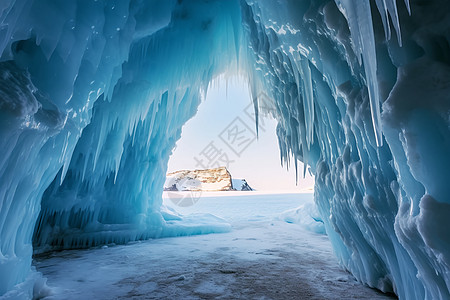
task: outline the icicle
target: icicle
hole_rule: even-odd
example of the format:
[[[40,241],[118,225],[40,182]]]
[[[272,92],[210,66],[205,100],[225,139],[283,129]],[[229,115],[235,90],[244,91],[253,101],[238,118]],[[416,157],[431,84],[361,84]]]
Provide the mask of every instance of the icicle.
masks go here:
[[[386,4],[387,9],[391,18],[392,22],[393,25],[397,34],[397,37],[399,45],[402,46],[401,33],[397,9],[396,0],[384,0]]]
[[[88,161],[90,156],[88,155],[87,154],[84,158],[84,162],[82,174],[82,183],[85,179],[86,172]]]
[[[382,20],[385,33],[386,40],[391,40],[391,32],[389,19],[391,20],[397,35],[398,42],[400,46],[402,46],[402,42],[400,24],[398,14],[398,10],[396,0],[376,0],[376,4]],[[411,14],[410,12],[409,1],[405,0],[409,14]]]
[[[106,130],[104,124],[104,118],[101,123],[100,130],[100,135],[97,141],[97,144],[94,155],[94,159],[92,171],[95,171],[97,163],[101,150],[102,146],[103,147],[105,136]]]
[[[69,143],[69,139],[71,134],[71,132],[68,132],[65,138],[62,155],[62,158],[65,158],[64,161],[61,177],[60,185],[62,185],[63,182],[68,170],[70,162],[70,157],[67,153]]]
[[[253,100],[255,115],[256,134],[257,138],[259,138],[259,113],[258,102],[258,98],[256,97],[254,97]]]
[[[259,112],[258,103],[258,99],[256,95],[256,88],[255,83],[256,82],[252,81],[250,83],[252,98],[254,107],[255,115],[255,119],[256,131],[257,139],[259,136]]]
[[[358,6],[362,5],[367,4],[367,0],[362,0],[355,3],[351,0],[335,0],[335,2],[341,12],[347,20],[351,34],[353,51],[354,51],[360,64],[362,64],[362,59],[361,57],[363,52],[362,48],[361,35],[359,31],[360,20],[364,21],[368,23],[372,24],[372,19],[370,13],[370,4],[368,14],[370,16],[370,20],[365,18],[366,13],[363,12],[363,15],[359,16],[358,13]],[[372,34],[373,37],[373,31]]]
[[[385,0],[376,0],[376,4],[380,15],[382,20],[383,26],[385,32],[385,36],[386,40],[390,40],[391,36],[391,32],[390,28],[388,15],[387,8],[385,2]]]
[[[303,101],[305,120],[306,134],[307,132],[306,138],[308,150],[310,149],[310,146],[313,142],[313,137],[314,115],[314,106],[313,91],[311,74],[311,70],[309,66],[309,63],[307,59],[302,59],[301,64],[302,68],[301,68],[304,90],[304,97]]]
[[[308,150],[310,149],[310,145],[313,143],[314,121],[314,101],[313,92],[311,71],[308,59],[304,58],[296,51],[291,47],[289,50],[293,58],[293,65],[295,65],[298,70],[293,70],[294,76],[295,77],[298,91],[298,96],[303,96],[303,102],[305,122],[306,134],[306,139]],[[303,90],[299,87],[302,86]]]
[[[296,185],[298,185],[298,178],[299,180],[298,175],[298,162],[296,158],[294,157],[295,172],[296,180]]]
[[[407,8],[409,15],[411,15],[411,11],[410,2],[409,0],[405,0],[405,4]]]
[[[353,44],[354,51],[361,63],[364,61],[364,66],[366,82],[368,89],[372,120],[377,147],[382,147],[382,133],[380,111],[380,103],[377,76],[377,66],[374,34],[372,24],[373,24],[369,0],[360,0],[356,1],[348,0],[335,0],[337,5],[348,21],[350,31]]]

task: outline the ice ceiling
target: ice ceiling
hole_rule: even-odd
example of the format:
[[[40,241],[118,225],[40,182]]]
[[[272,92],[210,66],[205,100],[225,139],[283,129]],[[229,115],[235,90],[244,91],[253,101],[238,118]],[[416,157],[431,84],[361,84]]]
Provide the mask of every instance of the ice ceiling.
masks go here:
[[[370,0],[261,0],[123,1],[3,0],[0,4],[0,220],[0,296],[32,298],[33,288],[42,279],[31,267],[32,252],[87,247],[111,242],[120,243],[144,238],[224,231],[228,228],[209,224],[190,226],[174,223],[161,209],[161,196],[168,159],[186,121],[193,116],[211,80],[223,74],[240,73],[248,78],[257,111],[261,92],[271,99],[278,122],[277,132],[283,162],[295,164],[298,159],[308,164],[316,179],[315,200],[340,263],[362,282],[383,291],[394,291],[402,299],[448,299],[450,284],[450,98],[450,2],[445,0],[418,1]]]

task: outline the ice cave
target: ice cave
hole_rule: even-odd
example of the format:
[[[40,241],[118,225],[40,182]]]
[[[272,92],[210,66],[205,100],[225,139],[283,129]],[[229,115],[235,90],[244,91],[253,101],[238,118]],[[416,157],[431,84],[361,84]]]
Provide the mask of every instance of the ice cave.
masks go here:
[[[450,299],[450,1],[443,0],[132,0],[1,0],[0,8],[0,297],[7,299],[30,299],[43,277],[32,266],[32,255],[54,250],[84,248],[113,242],[118,244],[151,238],[219,232],[226,228],[206,224],[192,227],[169,223],[161,207],[161,196],[169,157],[181,133],[181,127],[194,115],[212,80],[231,73],[245,77],[251,90],[256,115],[261,111],[260,98],[270,99],[277,124],[278,142],[283,163],[294,165],[301,160],[315,176],[315,200],[339,264],[362,283],[385,292],[393,292],[401,299]]]

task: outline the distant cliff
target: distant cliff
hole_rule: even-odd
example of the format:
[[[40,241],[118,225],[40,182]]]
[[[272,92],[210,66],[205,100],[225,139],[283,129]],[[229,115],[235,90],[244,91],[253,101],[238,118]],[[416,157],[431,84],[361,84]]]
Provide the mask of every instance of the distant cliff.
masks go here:
[[[200,170],[181,170],[167,174],[164,189],[166,191],[231,191],[235,190],[242,191],[251,191],[253,190],[248,184],[245,179],[233,179],[229,171],[224,167],[219,167],[219,168]]]

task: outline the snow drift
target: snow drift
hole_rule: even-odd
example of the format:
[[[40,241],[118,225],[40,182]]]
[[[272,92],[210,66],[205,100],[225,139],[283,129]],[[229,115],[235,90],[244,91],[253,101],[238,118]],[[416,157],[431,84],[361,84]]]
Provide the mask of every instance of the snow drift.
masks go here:
[[[31,297],[36,273],[30,270],[33,245],[35,251],[93,246],[184,233],[165,230],[169,225],[160,212],[161,196],[168,159],[185,122],[193,116],[211,81],[222,74],[238,73],[248,78],[257,112],[263,100],[273,106],[272,113],[279,123],[277,130],[282,161],[289,165],[302,160],[316,176],[315,201],[340,263],[362,282],[385,291],[394,291],[403,299],[442,299],[450,297],[450,242],[448,236],[450,205],[450,116],[450,2],[443,0],[418,1],[370,0],[202,1],[109,1],[7,0],[0,4],[0,198],[0,294],[6,297]]]

